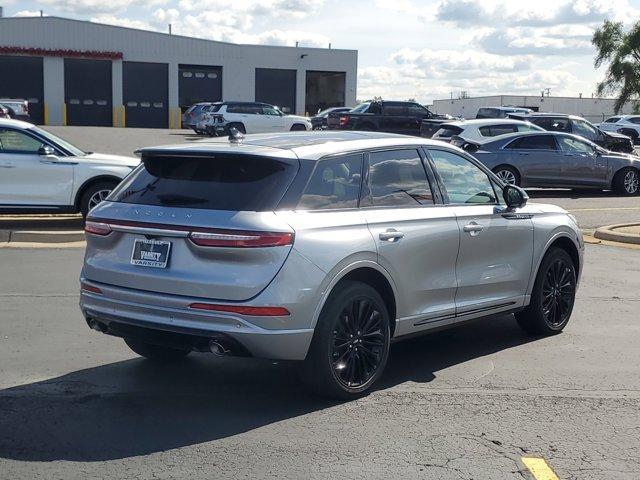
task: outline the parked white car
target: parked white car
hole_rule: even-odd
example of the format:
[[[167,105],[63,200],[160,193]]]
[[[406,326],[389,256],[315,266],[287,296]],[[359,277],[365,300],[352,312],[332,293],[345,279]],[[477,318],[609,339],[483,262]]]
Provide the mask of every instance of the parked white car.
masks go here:
[[[509,119],[474,119],[470,120],[454,121],[442,124],[439,129],[432,137],[432,139],[444,141],[450,141],[453,136],[458,136],[470,141],[481,141],[487,138],[513,133],[535,131],[544,131],[542,128],[529,122]]]
[[[640,143],[640,115],[620,115],[616,116],[613,116],[607,119],[603,122],[597,125],[601,130],[609,132],[616,132],[630,137],[635,145],[636,144]]]
[[[213,104],[206,115],[204,120],[197,126],[198,130],[206,131],[209,135],[217,135],[226,134],[229,128],[235,128],[242,133],[250,134],[257,133],[268,133],[312,130],[311,118],[286,114],[275,106],[258,102],[219,102]]]
[[[86,216],[89,210],[106,198],[114,187],[140,163],[139,158],[85,152],[66,141],[48,132],[29,123],[15,120],[0,119],[0,213],[81,213]]]

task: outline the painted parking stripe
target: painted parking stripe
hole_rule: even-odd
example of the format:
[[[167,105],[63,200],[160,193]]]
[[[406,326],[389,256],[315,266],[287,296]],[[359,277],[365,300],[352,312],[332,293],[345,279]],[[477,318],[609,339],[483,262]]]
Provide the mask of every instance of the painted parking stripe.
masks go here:
[[[537,480],[559,480],[559,478],[554,472],[543,458],[525,457],[521,457],[524,464],[534,477]]]

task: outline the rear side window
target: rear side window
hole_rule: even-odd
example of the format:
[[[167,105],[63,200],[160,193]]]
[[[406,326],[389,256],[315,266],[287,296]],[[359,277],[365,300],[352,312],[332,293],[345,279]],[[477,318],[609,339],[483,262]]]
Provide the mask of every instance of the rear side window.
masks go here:
[[[514,149],[557,150],[557,146],[554,138],[550,135],[532,135],[519,138],[513,141],[505,147],[509,149]]]
[[[640,117],[632,117],[627,120],[631,123],[636,124],[640,124]]]
[[[480,108],[477,113],[476,118],[502,118],[506,116],[498,109],[492,108]]]
[[[406,110],[404,104],[385,103],[383,107],[383,114],[386,115],[392,115],[401,116],[406,114]]]
[[[288,161],[267,157],[233,154],[212,154],[208,157],[158,156],[143,158],[143,164],[134,171],[110,196],[110,200],[118,202],[147,205],[201,209],[241,211],[270,211],[274,210],[297,172],[298,165]]]
[[[303,193],[298,203],[297,210],[313,210],[357,208],[360,191],[362,173],[362,154],[353,154],[319,161],[315,168]]]
[[[454,153],[440,150],[430,150],[429,152],[437,170],[441,178],[451,203],[458,204],[493,204],[497,203],[497,198],[491,182],[487,174],[478,167],[468,160]]]
[[[433,204],[434,200],[422,161],[417,151],[412,149],[370,153],[369,161],[369,193],[366,203],[370,206],[404,206],[427,205]]]
[[[502,124],[504,125],[498,125],[484,126],[479,128],[480,134],[485,137],[491,137],[511,133],[518,132],[518,125]]]

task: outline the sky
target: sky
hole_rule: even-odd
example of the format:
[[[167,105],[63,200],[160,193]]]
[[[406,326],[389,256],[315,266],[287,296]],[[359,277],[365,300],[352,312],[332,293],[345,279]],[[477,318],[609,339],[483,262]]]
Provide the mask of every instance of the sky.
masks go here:
[[[28,16],[46,14],[167,32],[169,22],[174,34],[240,43],[279,45],[296,45],[341,48],[358,50],[358,99],[367,99],[379,96],[385,99],[405,100],[411,98],[426,104],[441,98],[457,97],[464,92],[470,96],[505,94],[539,95],[543,89],[549,89],[552,96],[591,96],[605,73],[593,68],[594,50],[590,43],[593,31],[606,19],[624,22],[628,26],[640,19],[640,0],[285,0],[106,0],[0,0],[5,16]]]

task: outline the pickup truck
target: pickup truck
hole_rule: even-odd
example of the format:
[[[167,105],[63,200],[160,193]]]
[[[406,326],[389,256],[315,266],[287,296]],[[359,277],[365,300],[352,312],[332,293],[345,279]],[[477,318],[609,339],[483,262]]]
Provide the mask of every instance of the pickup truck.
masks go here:
[[[423,120],[440,118],[425,107],[415,102],[391,101],[372,101],[365,102],[348,112],[330,113],[327,119],[327,128],[332,129],[370,131],[378,131],[419,136]]]

